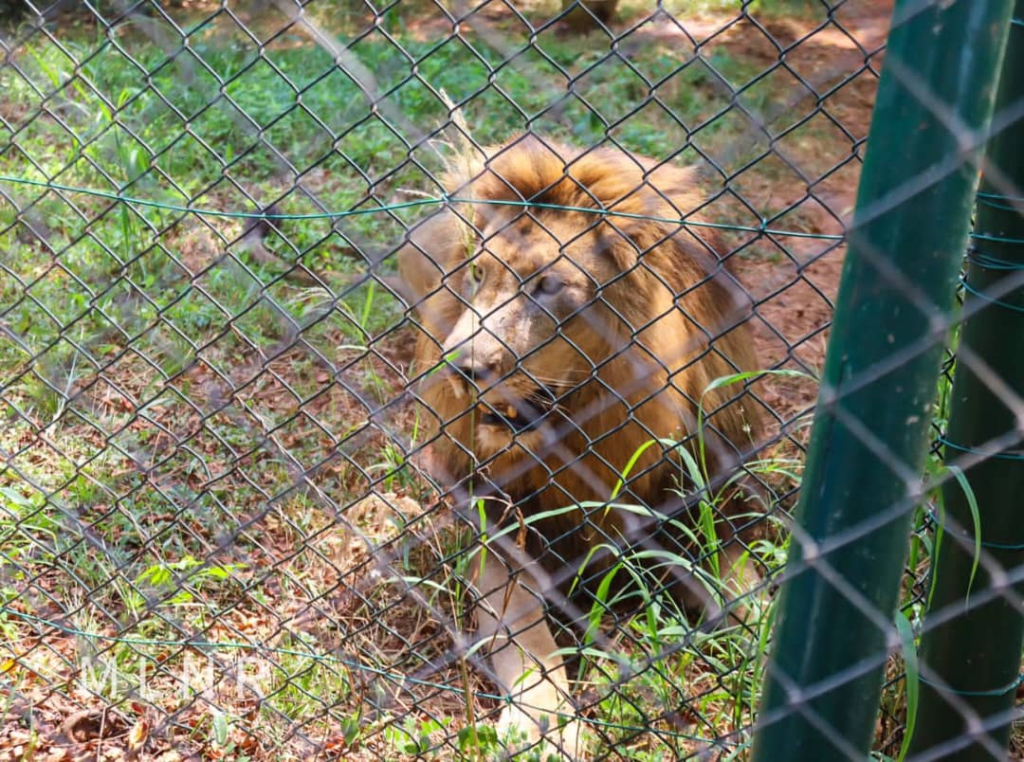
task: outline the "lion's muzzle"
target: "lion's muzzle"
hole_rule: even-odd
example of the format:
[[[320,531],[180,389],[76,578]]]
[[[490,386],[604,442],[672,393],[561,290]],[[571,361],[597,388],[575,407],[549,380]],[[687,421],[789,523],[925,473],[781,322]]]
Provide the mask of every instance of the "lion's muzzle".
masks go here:
[[[551,405],[541,406],[525,400],[519,399],[503,405],[493,406],[485,402],[481,404],[481,414],[480,422],[484,425],[502,426],[506,427],[516,434],[532,430],[542,424],[552,411]]]

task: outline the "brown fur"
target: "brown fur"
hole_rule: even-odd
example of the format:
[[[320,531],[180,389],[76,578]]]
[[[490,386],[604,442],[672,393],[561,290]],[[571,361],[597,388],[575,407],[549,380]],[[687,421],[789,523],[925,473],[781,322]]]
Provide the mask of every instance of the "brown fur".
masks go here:
[[[713,379],[756,368],[746,316],[750,305],[717,258],[715,236],[706,228],[684,227],[677,220],[701,221],[693,212],[701,203],[692,171],[665,166],[611,148],[578,153],[531,136],[488,151],[487,164],[447,178],[448,190],[456,197],[485,201],[441,211],[417,228],[399,254],[400,272],[417,301],[416,369],[423,374],[416,389],[437,438],[432,453],[435,475],[450,484],[462,483],[470,493],[496,496],[489,521],[499,523],[502,515],[522,515],[528,525],[526,552],[566,582],[595,544],[641,542],[653,522],[639,522],[634,513],[585,506],[606,503],[633,455],[643,450],[615,502],[650,506],[655,511],[677,513],[687,508],[678,495],[681,468],[664,446],[647,446],[652,439],[680,441],[696,433],[699,403],[705,412],[706,461],[710,475],[727,475],[761,434],[758,416],[738,384],[706,392]],[[516,433],[487,413],[514,411],[517,416],[549,408],[554,408],[537,428]],[[476,375],[475,385],[452,369],[452,365]],[[604,210],[610,214],[554,209],[549,206]],[[543,521],[528,520],[544,511],[558,514]]]
[[[563,0],[562,5],[563,11],[569,11],[562,18],[563,23],[569,28],[577,32],[586,32],[599,27],[598,21],[608,27],[614,19],[618,4],[618,0],[591,0],[576,2],[576,0]]]

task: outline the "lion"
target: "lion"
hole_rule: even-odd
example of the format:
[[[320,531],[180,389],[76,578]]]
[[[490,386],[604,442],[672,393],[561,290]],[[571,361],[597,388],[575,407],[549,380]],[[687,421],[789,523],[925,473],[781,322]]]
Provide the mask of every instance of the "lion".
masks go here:
[[[724,514],[750,509],[735,470],[762,436],[758,410],[742,384],[713,382],[756,370],[748,300],[719,259],[717,237],[691,212],[702,204],[694,171],[665,165],[611,147],[582,151],[529,135],[485,151],[485,158],[443,180],[452,202],[413,229],[398,253],[399,272],[409,294],[417,334],[411,385],[433,438],[429,455],[431,476],[447,486],[466,517],[485,516],[470,576],[480,598],[476,613],[478,641],[489,649],[494,679],[513,698],[498,723],[503,728],[522,728],[532,740],[545,735],[573,757],[579,743],[566,669],[545,614],[545,599],[611,567],[617,550],[671,536],[671,526],[694,520],[679,444],[691,439],[689,462],[701,462],[708,477],[735,487],[721,507]],[[744,547],[734,540],[730,522],[722,522],[717,560],[747,589],[759,581]],[[691,574],[670,584],[684,605],[721,617],[720,603]]]

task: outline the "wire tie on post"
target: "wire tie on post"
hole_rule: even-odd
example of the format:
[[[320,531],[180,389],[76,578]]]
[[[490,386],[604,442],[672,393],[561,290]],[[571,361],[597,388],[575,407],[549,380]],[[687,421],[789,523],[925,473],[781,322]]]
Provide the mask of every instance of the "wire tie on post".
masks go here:
[[[1005,309],[1024,314],[1024,306],[1017,305],[998,299],[989,296],[983,292],[971,286],[963,277],[961,281],[964,289],[978,298],[991,304],[1001,307]]]
[[[925,512],[928,517],[935,526],[942,527],[943,531],[954,535],[973,545],[975,542],[975,538],[967,533],[951,527],[946,523],[942,522],[937,514],[932,508],[928,508]],[[1024,550],[1024,543],[1004,543],[981,540],[978,544],[982,547],[997,550],[1017,551]]]
[[[1024,196],[1011,196],[999,193],[995,193],[979,191],[976,195],[976,197],[985,200],[1002,200],[1014,202],[1024,203]]]
[[[970,263],[983,269],[1009,271],[1024,270],[1024,262],[1014,262],[997,257],[981,250],[974,246],[968,247],[967,258]],[[980,240],[984,236],[978,236]]]
[[[972,691],[955,689],[947,685],[938,684],[928,680],[922,676],[918,676],[919,681],[928,685],[939,691],[963,696],[990,697],[998,697],[1017,690],[1024,682],[1024,673],[1017,675],[1017,678],[1005,686],[996,689]]]
[[[979,455],[986,458],[993,458],[1011,460],[1024,460],[1024,451],[1016,451],[988,452],[958,444],[951,441],[944,436],[939,436],[936,440],[948,447],[952,448],[961,452]]]
[[[995,193],[981,192],[977,192],[976,197],[978,203],[992,208],[1009,211],[1016,211],[1017,207],[1013,204],[1024,204],[1024,197],[1018,197]]]
[[[975,240],[1009,244],[1024,244],[1024,239],[1008,237],[998,236],[988,234],[972,232],[969,236]]]

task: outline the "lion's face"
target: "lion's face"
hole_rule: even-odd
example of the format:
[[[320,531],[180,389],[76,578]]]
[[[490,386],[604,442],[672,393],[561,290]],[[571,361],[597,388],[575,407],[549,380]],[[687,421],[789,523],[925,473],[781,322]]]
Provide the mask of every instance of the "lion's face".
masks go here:
[[[498,448],[517,436],[521,444],[537,438],[557,407],[563,410],[569,394],[592,379],[603,358],[609,355],[618,322],[601,297],[606,284],[614,282],[617,271],[608,253],[608,233],[597,220],[586,215],[547,215],[534,212],[496,214],[478,229],[481,235],[474,251],[449,285],[461,295],[464,307],[442,347],[456,393],[478,394],[480,435]]]
[[[710,470],[735,461],[735,451],[757,435],[758,423],[730,386],[708,391],[713,380],[755,367],[745,305],[715,253],[714,237],[679,220],[700,221],[693,174],[606,148],[574,156],[569,149],[528,137],[491,150],[485,166],[446,179],[452,197],[473,200],[442,209],[413,229],[397,255],[417,329],[414,391],[439,435],[433,446],[435,472],[451,482],[475,472],[515,500],[528,500],[532,510],[558,509],[573,501],[605,499],[626,470],[637,474],[629,487],[638,498],[656,503],[677,483],[674,468],[650,442],[677,441],[695,432],[698,407],[713,412],[711,437],[704,440]]]

